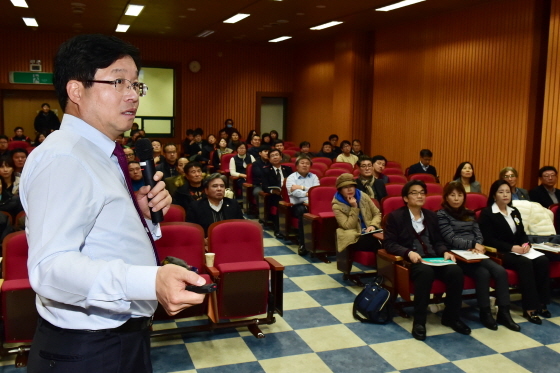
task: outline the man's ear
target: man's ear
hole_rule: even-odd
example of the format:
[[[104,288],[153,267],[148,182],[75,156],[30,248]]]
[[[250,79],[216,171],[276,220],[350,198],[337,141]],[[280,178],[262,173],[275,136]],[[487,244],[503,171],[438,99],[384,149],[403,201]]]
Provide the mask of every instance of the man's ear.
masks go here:
[[[76,104],[78,104],[82,97],[84,88],[83,83],[76,80],[69,80],[66,86],[67,93],[70,101],[71,101]]]

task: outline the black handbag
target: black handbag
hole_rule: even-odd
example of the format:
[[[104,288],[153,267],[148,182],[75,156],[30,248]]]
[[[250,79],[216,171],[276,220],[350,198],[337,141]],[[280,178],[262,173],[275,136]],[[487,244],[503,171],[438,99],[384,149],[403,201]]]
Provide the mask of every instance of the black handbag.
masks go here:
[[[383,276],[378,276],[372,284],[366,284],[364,289],[357,295],[353,305],[353,317],[362,322],[368,322],[378,324],[386,324],[392,320],[392,304],[390,300],[391,296],[390,292],[382,286],[383,280]]]

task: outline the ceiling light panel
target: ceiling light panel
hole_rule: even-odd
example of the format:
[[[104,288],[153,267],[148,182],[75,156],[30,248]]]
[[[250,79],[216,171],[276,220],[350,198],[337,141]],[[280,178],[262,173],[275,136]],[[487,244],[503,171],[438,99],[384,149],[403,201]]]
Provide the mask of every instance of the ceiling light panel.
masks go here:
[[[17,7],[28,8],[28,6],[25,0],[11,0],[12,4]]]
[[[376,9],[376,11],[388,11],[396,9],[414,4],[425,1],[426,0],[405,0],[391,5]]]
[[[206,30],[197,35],[197,37],[206,37],[214,33],[214,30]]]
[[[281,36],[283,37],[279,37],[275,39],[269,40],[269,42],[279,42],[293,38],[290,36]]]
[[[114,31],[119,32],[127,32],[128,28],[129,30],[130,25],[126,24],[118,24],[116,30]]]
[[[141,12],[143,10],[144,6],[142,5],[129,4],[126,10],[125,15],[130,16],[138,16]]]
[[[23,20],[27,26],[33,27],[37,27],[39,26],[35,18],[28,18],[22,17]]]
[[[321,30],[330,27],[338,25],[344,22],[337,21],[333,21],[321,25],[310,28],[312,30]]]
[[[250,16],[250,14],[238,13],[238,14],[222,22],[225,23],[235,23],[240,21]]]

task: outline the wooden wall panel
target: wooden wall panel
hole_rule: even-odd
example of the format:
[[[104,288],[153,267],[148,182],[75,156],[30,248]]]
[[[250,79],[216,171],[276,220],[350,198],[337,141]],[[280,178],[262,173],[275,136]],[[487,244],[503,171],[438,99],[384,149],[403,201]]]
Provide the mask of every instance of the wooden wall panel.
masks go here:
[[[203,127],[207,133],[216,133],[223,127],[225,118],[232,118],[237,128],[245,135],[255,126],[256,92],[291,92],[293,87],[293,61],[291,48],[280,45],[245,45],[201,43],[188,43],[183,41],[153,38],[130,38],[125,35],[118,35],[140,48],[145,66],[162,67],[174,67],[177,73],[176,140],[182,138],[187,128]],[[74,35],[68,34],[58,34],[16,33],[0,32],[0,37],[6,42],[3,46],[3,56],[0,60],[0,84],[8,82],[8,71],[28,71],[29,59],[42,59],[44,71],[52,71],[52,59],[59,45]],[[201,71],[195,74],[189,71],[188,64],[193,60],[199,61],[202,66]],[[151,90],[148,94],[158,94]]]
[[[497,179],[499,170],[508,165],[518,169],[526,187],[529,174],[525,175],[525,158],[535,156],[534,151],[526,146],[534,125],[535,102],[531,97],[537,95],[535,56],[539,53],[538,36],[540,19],[537,13],[537,1],[510,0],[488,3],[458,12],[378,31],[375,39],[374,85],[372,118],[374,153],[382,153],[389,159],[400,161],[406,167],[418,161],[418,151],[423,148],[429,148],[434,152],[433,164],[437,167],[442,182],[450,181],[459,163],[469,161],[473,163],[477,179],[482,182],[483,192],[487,193],[492,182]]]

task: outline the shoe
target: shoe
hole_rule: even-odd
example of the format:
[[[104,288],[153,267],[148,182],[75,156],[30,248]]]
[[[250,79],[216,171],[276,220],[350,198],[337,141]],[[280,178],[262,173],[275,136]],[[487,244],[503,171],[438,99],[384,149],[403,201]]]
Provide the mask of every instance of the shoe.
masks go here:
[[[523,311],[523,317],[527,319],[530,322],[539,325],[543,324],[542,323],[541,319],[537,316],[537,311],[529,313],[528,311]]]
[[[511,316],[509,306],[499,306],[497,316],[497,323],[498,323],[504,326],[513,331],[518,332],[521,330],[520,325],[516,324],[513,320]]]
[[[413,324],[412,333],[411,333],[414,338],[418,340],[423,341],[426,339],[426,329],[424,325],[420,324]]]
[[[301,245],[298,250],[298,254],[301,256],[305,256],[309,252],[305,247],[304,245]]]
[[[487,328],[491,330],[497,330],[498,326],[492,315],[490,308],[491,307],[484,307],[480,309],[480,320],[483,325]]]
[[[540,308],[542,309],[538,310],[538,314],[543,317],[547,318],[551,318],[552,314],[551,316],[550,310],[549,312],[546,308]]]
[[[462,334],[467,335],[471,334],[471,329],[465,324],[460,320],[458,319],[454,321],[447,321],[443,319],[442,319],[441,323],[445,326],[452,328],[455,332]]]
[[[285,238],[284,235],[277,231],[275,231],[274,234],[275,238],[283,240]]]

